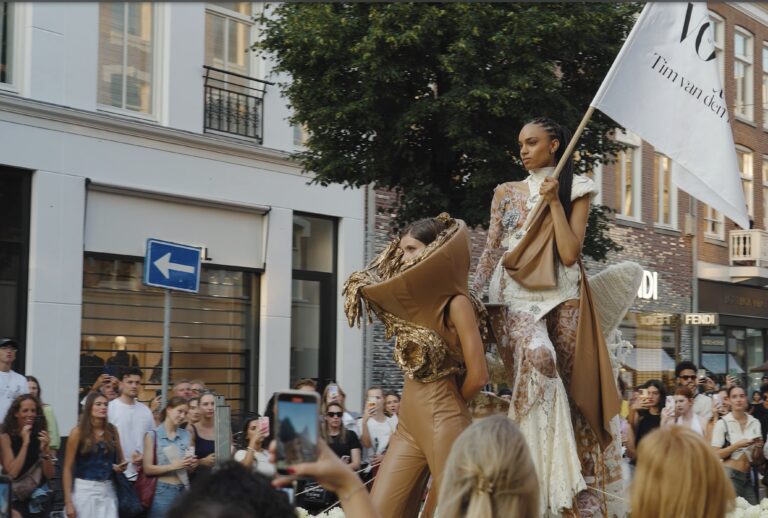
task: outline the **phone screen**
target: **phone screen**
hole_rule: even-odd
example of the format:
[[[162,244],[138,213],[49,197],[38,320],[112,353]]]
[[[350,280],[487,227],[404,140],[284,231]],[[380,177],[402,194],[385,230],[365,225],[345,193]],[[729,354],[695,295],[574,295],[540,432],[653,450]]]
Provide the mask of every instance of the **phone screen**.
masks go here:
[[[0,475],[0,518],[10,518],[11,514],[11,478],[6,476]]]
[[[270,435],[269,434],[270,420],[268,416],[264,416],[259,418],[259,427],[260,433],[264,436]]]
[[[294,464],[316,461],[318,455],[319,417],[319,397],[314,393],[294,391],[288,391],[277,394],[275,419],[277,424],[276,433],[276,467],[278,472],[285,473],[286,468]]]

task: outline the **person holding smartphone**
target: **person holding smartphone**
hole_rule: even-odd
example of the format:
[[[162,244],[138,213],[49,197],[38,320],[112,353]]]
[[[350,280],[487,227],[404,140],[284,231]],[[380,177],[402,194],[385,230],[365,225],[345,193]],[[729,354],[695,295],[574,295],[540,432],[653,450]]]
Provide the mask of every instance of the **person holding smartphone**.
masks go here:
[[[419,500],[430,472],[432,477],[430,495],[421,516],[431,518],[439,504],[437,499],[447,457],[456,438],[471,422],[468,404],[489,381],[484,348],[479,325],[484,308],[478,298],[469,291],[470,241],[466,224],[443,213],[435,218],[428,218],[411,223],[365,270],[353,273],[344,284],[345,309],[350,326],[360,321],[363,307],[373,311],[384,324],[387,336],[396,335],[394,358],[405,375],[403,398],[398,424],[376,477],[371,494],[375,506],[384,518],[409,518],[418,516]]]
[[[630,408],[630,426],[627,432],[626,451],[627,457],[631,459],[632,466],[637,463],[637,449],[641,441],[648,433],[661,426],[661,413],[666,403],[666,393],[664,385],[660,380],[653,379],[640,386],[640,396],[634,400]]]
[[[62,475],[66,517],[71,518],[118,518],[118,502],[112,479],[112,472],[125,472],[128,462],[124,457],[117,428],[108,422],[108,398],[101,393],[93,392],[86,397],[85,405],[78,424],[69,433]]]
[[[254,472],[258,472],[268,477],[272,477],[275,473],[275,467],[269,461],[269,457],[268,453],[264,447],[264,440],[269,434],[269,418],[254,416],[249,416],[244,421],[241,435],[240,436],[240,447],[235,453],[233,459]]]
[[[743,497],[752,505],[758,505],[758,497],[751,483],[750,471],[752,465],[762,460],[762,453],[763,443],[759,421],[746,412],[748,404],[747,394],[744,388],[736,384],[728,388],[728,397],[732,411],[724,416],[715,424],[712,435],[711,445],[722,460],[727,473],[737,495]]]
[[[3,472],[12,478],[15,497],[12,507],[25,517],[29,516],[41,506],[48,502],[46,497],[44,503],[39,500],[43,495],[36,492],[42,487],[55,475],[54,458],[49,448],[50,439],[46,431],[47,426],[42,406],[37,398],[28,393],[15,398],[5,417],[2,428],[4,433],[0,434],[0,453],[2,460]],[[21,495],[22,481],[40,475],[40,483],[30,491],[25,491]]]

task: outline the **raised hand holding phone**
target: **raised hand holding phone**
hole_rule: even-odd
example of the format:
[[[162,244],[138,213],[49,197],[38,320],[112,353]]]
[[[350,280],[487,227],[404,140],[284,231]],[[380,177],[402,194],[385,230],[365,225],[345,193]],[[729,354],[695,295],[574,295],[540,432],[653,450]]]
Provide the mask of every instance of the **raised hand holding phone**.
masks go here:
[[[276,438],[276,468],[279,473],[289,473],[288,469],[293,465],[301,463],[315,462],[318,456],[319,422],[319,396],[315,393],[296,391],[285,391],[277,394],[275,406]]]

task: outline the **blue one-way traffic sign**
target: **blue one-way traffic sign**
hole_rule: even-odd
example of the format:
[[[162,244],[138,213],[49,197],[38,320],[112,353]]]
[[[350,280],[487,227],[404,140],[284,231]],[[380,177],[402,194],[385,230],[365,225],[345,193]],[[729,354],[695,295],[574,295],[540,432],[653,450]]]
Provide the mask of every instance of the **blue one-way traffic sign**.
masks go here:
[[[155,239],[147,239],[144,267],[144,284],[156,287],[191,292],[199,292],[199,285],[201,257],[202,248],[163,241]]]

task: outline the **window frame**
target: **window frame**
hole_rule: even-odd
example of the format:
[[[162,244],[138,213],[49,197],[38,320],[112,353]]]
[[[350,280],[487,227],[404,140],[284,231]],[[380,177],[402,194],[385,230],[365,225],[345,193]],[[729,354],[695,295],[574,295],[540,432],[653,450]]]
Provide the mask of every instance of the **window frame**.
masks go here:
[[[737,118],[751,122],[754,122],[754,66],[755,62],[754,49],[754,43],[755,39],[754,34],[742,27],[738,26],[734,26],[733,48],[733,55],[734,63],[733,67],[734,89],[734,114]],[[736,74],[736,68],[739,63],[745,66],[744,89],[745,98],[741,100],[745,113],[741,113],[738,95],[739,90],[737,85]],[[736,38],[740,35],[746,39],[746,55],[738,55],[736,48]]]
[[[626,149],[619,152],[614,163],[614,176],[617,178],[616,191],[619,195],[615,201],[616,217],[620,219],[642,223],[642,141],[639,136],[627,131],[617,131],[615,136],[616,140],[626,145]],[[626,181],[625,161],[624,157],[627,152],[632,152],[632,206],[633,208],[631,216],[623,213],[624,202],[626,198],[624,197]]]
[[[22,48],[24,41],[21,29],[25,26],[25,19],[26,5],[19,2],[7,2],[10,9],[10,14],[11,36],[9,40],[11,46],[10,53],[10,64],[6,70],[10,72],[11,82],[0,82],[0,91],[19,94],[22,92],[23,74],[21,68],[21,64],[23,56]]]
[[[595,183],[597,187],[597,193],[593,196],[592,201],[592,205],[599,206],[603,204],[603,162],[599,160],[593,167],[591,173],[592,179]]]
[[[658,152],[654,152],[654,168],[653,172],[655,188],[653,193],[654,201],[654,226],[674,230],[678,230],[678,211],[677,188],[672,180],[674,163],[668,156]],[[669,177],[669,192],[668,196],[669,208],[669,222],[661,221],[663,212],[663,204],[662,187],[665,175]],[[664,176],[660,167],[662,158],[667,164],[666,171]]]
[[[761,87],[762,85],[762,123],[764,129],[768,129],[768,41],[763,41],[762,44],[761,64],[762,80]]]
[[[715,49],[716,59],[720,76],[721,89],[725,87],[725,60],[726,26],[724,18],[712,11],[708,11],[711,23],[712,23],[712,41]],[[718,28],[722,29],[719,38],[718,35]]]
[[[763,230],[768,230],[768,155],[762,155],[762,185],[763,207]]]
[[[710,205],[705,205],[704,218],[705,224],[704,237],[721,241],[725,241],[725,224],[724,217],[722,213],[714,209]],[[714,224],[716,231],[714,232],[710,231],[710,224]]]
[[[226,20],[231,19],[242,23],[246,23],[250,26],[249,31],[249,41],[254,43],[260,33],[257,19],[263,10],[263,4],[260,2],[249,2],[251,14],[250,16],[224,8],[218,5],[209,3],[205,3],[205,15],[204,40],[206,45],[208,41],[207,24],[207,17],[209,13],[222,17]],[[248,71],[244,74],[255,79],[263,79],[263,65],[262,60],[257,59],[255,53],[249,52],[247,57]],[[228,55],[228,39],[230,38],[225,37],[225,50],[224,54]],[[220,68],[229,71],[225,61],[225,66],[215,68]],[[205,60],[206,56],[204,50],[203,62],[206,64]],[[227,31],[229,31],[227,24]]]
[[[297,268],[292,262],[291,281],[302,281],[319,282],[321,289],[321,322],[319,330],[319,354],[317,367],[318,379],[318,384],[322,386],[337,378],[338,374],[336,361],[339,353],[339,346],[337,340],[337,308],[339,301],[339,296],[337,292],[339,268],[339,229],[340,219],[331,216],[297,211],[293,211],[292,223],[298,218],[305,217],[332,222],[332,229],[331,272]],[[293,341],[289,345],[289,350],[293,350]],[[293,294],[291,294],[291,303],[293,307]],[[290,318],[294,318],[293,309]]]
[[[745,199],[747,206],[748,214],[750,218],[754,218],[754,152],[750,149],[741,145],[736,145],[736,151],[738,162],[741,185],[744,192]],[[748,159],[748,171],[744,171],[743,162],[740,158],[740,154],[745,155]],[[747,184],[749,188],[749,195],[744,185]]]
[[[137,2],[141,3],[149,3],[152,7],[152,17],[153,21],[152,34],[152,61],[153,59],[151,93],[152,97],[150,113],[130,110],[125,108],[102,104],[98,102],[98,86],[101,69],[97,61],[97,95],[96,106],[98,111],[130,118],[140,119],[147,122],[159,123],[161,119],[161,99],[164,83],[162,72],[164,68],[164,58],[162,36],[162,28],[165,18],[165,7],[158,3],[152,2]],[[125,62],[123,62],[123,70],[125,70]],[[98,31],[101,32],[100,22]],[[118,2],[124,4],[132,2]]]

